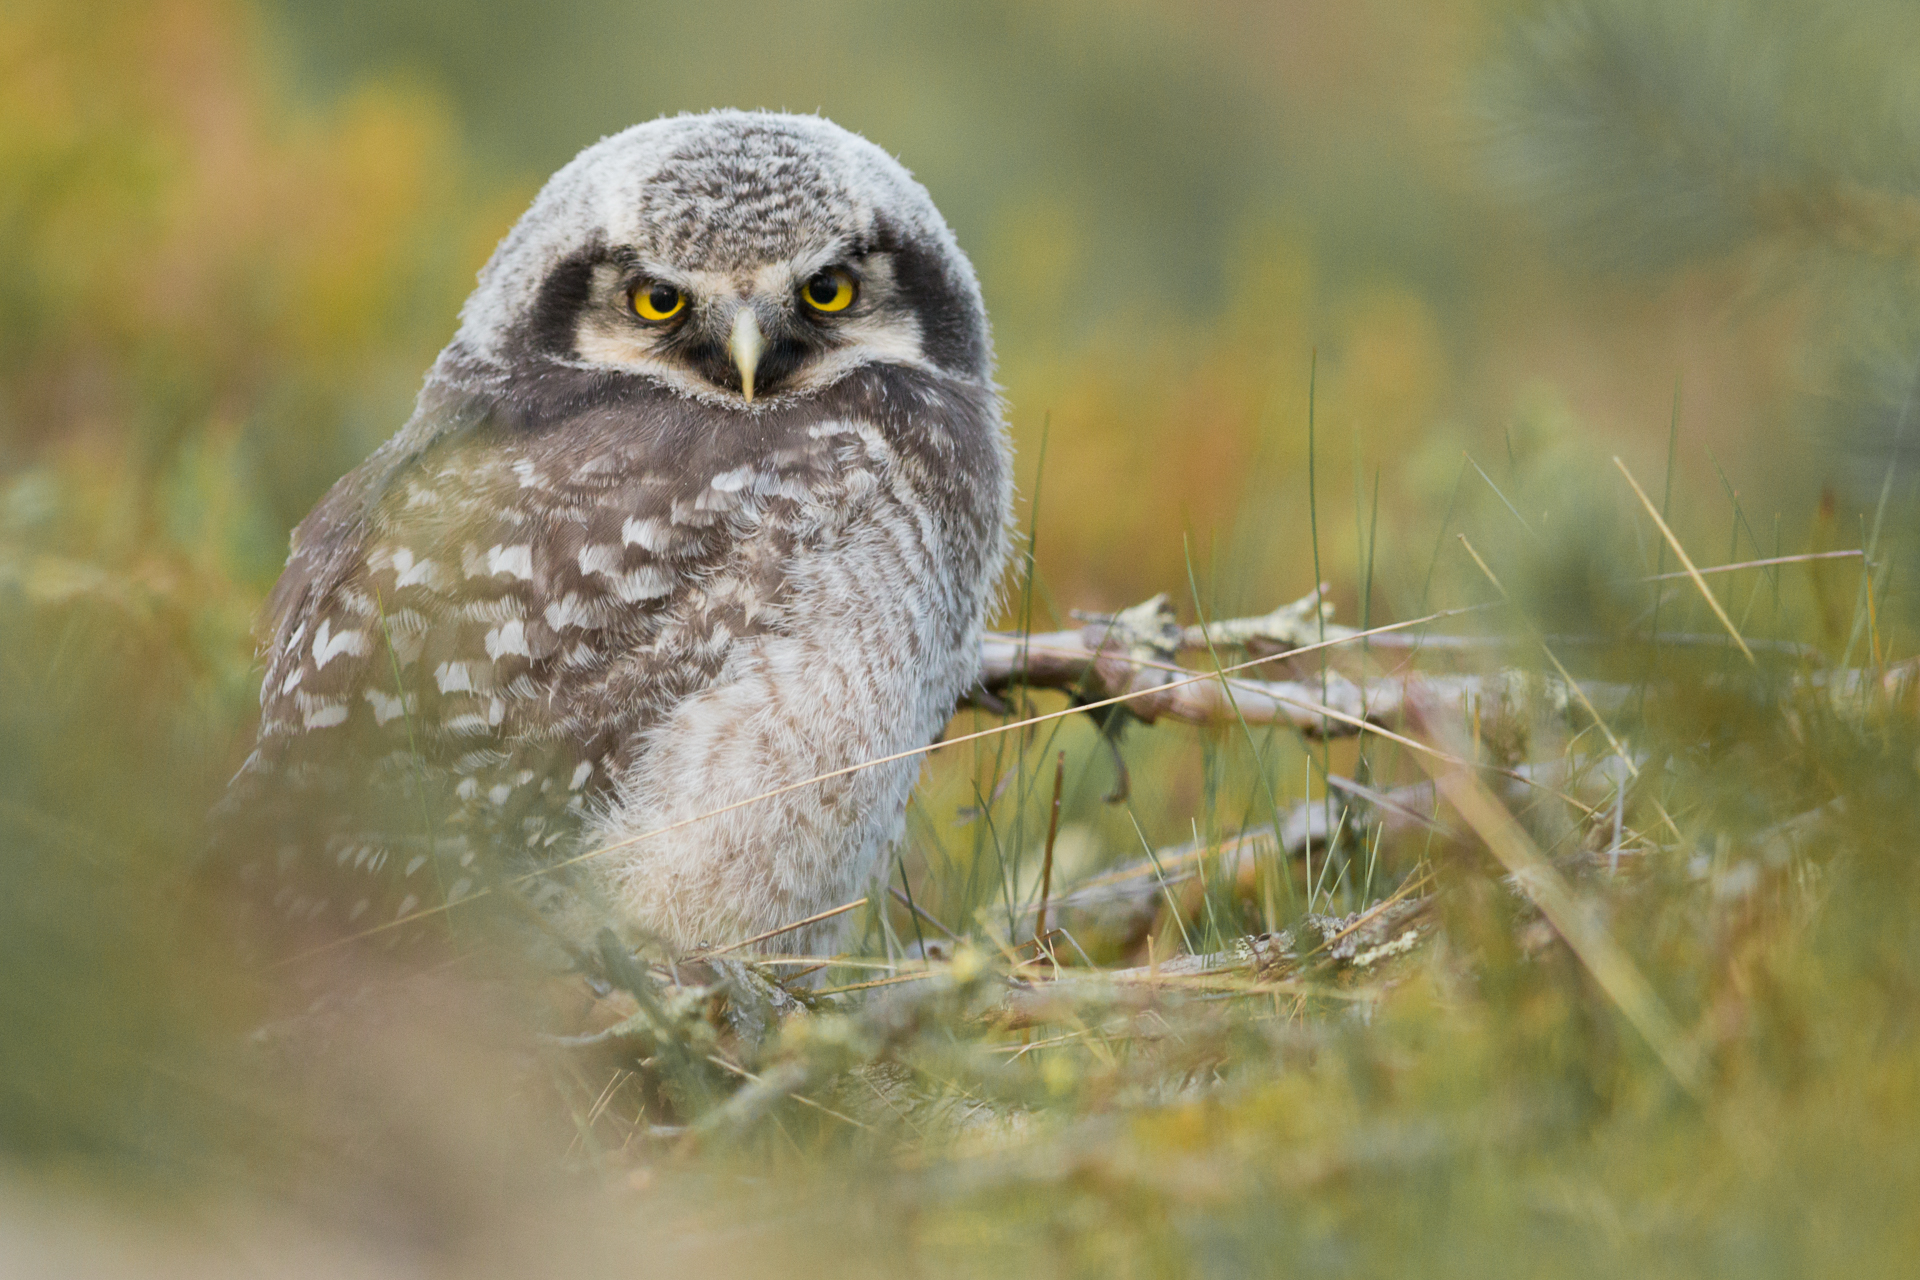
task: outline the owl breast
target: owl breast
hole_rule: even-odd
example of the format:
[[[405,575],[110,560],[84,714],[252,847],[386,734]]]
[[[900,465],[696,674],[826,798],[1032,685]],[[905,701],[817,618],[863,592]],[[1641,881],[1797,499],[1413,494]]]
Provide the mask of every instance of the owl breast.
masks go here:
[[[613,802],[591,828],[589,843],[611,848],[599,873],[622,915],[681,945],[753,935],[804,918],[855,898],[899,833],[920,758],[893,761],[754,801],[763,794],[929,744],[941,729],[976,668],[977,636],[988,586],[976,520],[956,521],[916,479],[916,459],[899,453],[879,428],[866,423],[829,425],[859,441],[865,482],[840,510],[822,512],[811,536],[800,540],[786,565],[779,626],[735,642],[717,676],[644,732],[631,764],[617,777]],[[837,929],[838,922],[780,940],[790,950],[809,950]],[[745,801],[755,802],[702,820],[702,815]]]
[[[876,365],[811,396],[747,413],[700,404],[643,381],[548,374],[524,385],[447,386],[423,401],[423,418],[330,494],[305,525],[276,597],[279,627],[264,686],[261,742],[231,794],[227,840],[283,920],[337,929],[391,928],[483,889],[520,894],[573,929],[626,924],[680,946],[732,940],[792,922],[855,897],[899,831],[919,760],[900,760],[821,781],[713,815],[716,809],[931,742],[975,671],[978,634],[1004,551],[1006,449],[992,392],[972,381]],[[788,948],[819,945],[819,931],[786,937]]]

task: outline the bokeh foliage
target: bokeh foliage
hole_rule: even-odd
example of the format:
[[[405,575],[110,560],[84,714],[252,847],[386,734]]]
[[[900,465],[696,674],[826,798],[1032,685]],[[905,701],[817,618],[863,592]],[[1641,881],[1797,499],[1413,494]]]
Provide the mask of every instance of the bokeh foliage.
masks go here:
[[[1716,626],[1685,585],[1656,595],[1625,581],[1675,564],[1605,459],[1620,453],[1702,563],[1872,544],[1876,578],[1834,563],[1716,579],[1741,630],[1855,663],[1910,654],[1911,404],[1920,356],[1914,18],[1896,3],[1208,4],[663,4],[16,2],[0,10],[0,866],[0,1150],[20,1188],[0,1217],[39,1230],[28,1185],[60,1183],[119,1220],[134,1194],[238,1213],[277,1247],[473,1271],[701,1265],[957,1271],[1645,1274],[1898,1272],[1915,1247],[1920,929],[1912,847],[1918,733],[1899,703],[1853,720],[1796,700],[1778,665],[1748,682],[1730,653],[1651,652],[1632,637]],[[724,105],[818,109],[899,153],[929,186],[982,272],[1012,412],[1034,572],[1011,585],[1004,623],[1043,626],[1168,589],[1187,617],[1264,610],[1326,577],[1347,622],[1489,601],[1497,593],[1454,538],[1464,532],[1540,632],[1615,637],[1578,657],[1581,673],[1681,688],[1621,719],[1655,777],[1632,800],[1677,814],[1677,838],[1605,899],[1608,921],[1713,1063],[1704,1100],[1679,1092],[1564,948],[1525,944],[1526,914],[1477,849],[1390,853],[1383,875],[1436,875],[1443,936],[1362,1019],[1331,1003],[1170,1007],[1164,1040],[1026,1054],[1004,1064],[958,1005],[898,1034],[965,1092],[876,1136],[791,1107],[729,1147],[638,1162],[540,1131],[520,1084],[490,1077],[459,1006],[370,1041],[369,1064],[263,1095],[229,1060],[256,1009],[181,906],[203,815],[245,747],[256,676],[248,627],[298,518],[330,482],[397,426],[478,265],[546,173],[595,136],[662,112]],[[1278,736],[1131,726],[1114,751],[1081,723],[935,760],[899,868],[934,914],[994,936],[1033,893],[1055,750],[1069,756],[1061,875],[1083,875],[1155,844],[1224,836],[1322,788],[1316,770],[1402,780],[1405,758]],[[1225,885],[1183,922],[1205,946],[1273,921]],[[1821,805],[1840,816],[1783,865],[1747,856],[1756,832]],[[858,1059],[874,1031],[825,1020],[792,1053]],[[913,936],[910,916],[871,917],[862,945],[887,956]],[[336,1140],[335,1113],[377,1117],[390,1151]],[[1128,805],[1105,804],[1119,758],[1134,784]],[[1343,879],[1329,905],[1352,910],[1370,895]]]

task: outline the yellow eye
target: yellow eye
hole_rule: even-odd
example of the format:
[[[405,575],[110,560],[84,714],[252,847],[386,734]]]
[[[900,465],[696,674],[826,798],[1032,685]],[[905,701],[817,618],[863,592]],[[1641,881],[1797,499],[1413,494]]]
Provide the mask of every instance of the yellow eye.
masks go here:
[[[831,313],[845,310],[854,300],[856,289],[854,278],[844,269],[834,268],[819,273],[807,281],[801,292],[808,306],[819,312]]]
[[[634,312],[643,320],[656,323],[671,319],[682,311],[687,303],[686,295],[679,289],[668,284],[643,282],[633,293],[632,304]]]

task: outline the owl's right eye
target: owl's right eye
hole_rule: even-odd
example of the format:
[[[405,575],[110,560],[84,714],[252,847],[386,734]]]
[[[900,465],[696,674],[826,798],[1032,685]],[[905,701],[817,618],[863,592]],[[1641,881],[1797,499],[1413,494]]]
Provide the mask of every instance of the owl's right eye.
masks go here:
[[[640,319],[652,323],[660,323],[671,319],[680,313],[687,305],[686,293],[675,287],[664,283],[644,281],[634,289],[632,296],[632,306],[635,313]]]

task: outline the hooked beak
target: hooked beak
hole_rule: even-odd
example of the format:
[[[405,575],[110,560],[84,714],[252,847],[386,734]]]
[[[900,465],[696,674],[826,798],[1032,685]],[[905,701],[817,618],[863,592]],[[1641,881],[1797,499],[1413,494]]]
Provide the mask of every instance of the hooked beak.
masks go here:
[[[729,340],[729,347],[733,362],[740,373],[744,399],[749,403],[753,400],[755,371],[765,347],[765,340],[759,327],[755,312],[750,305],[742,305],[735,314]]]

